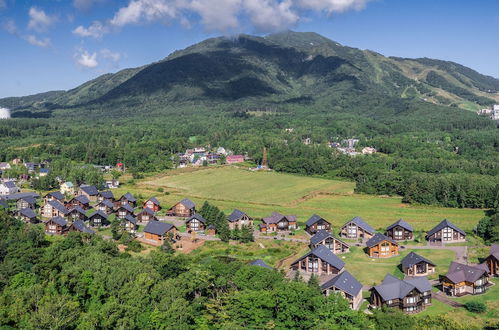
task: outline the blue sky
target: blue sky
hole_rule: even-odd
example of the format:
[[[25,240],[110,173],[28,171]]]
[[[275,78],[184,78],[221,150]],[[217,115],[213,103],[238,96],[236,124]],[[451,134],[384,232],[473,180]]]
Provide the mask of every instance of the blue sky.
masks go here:
[[[499,0],[466,1],[452,0],[271,0],[42,0],[36,1],[0,0],[0,97],[26,95],[52,90],[69,89],[105,73],[143,65],[162,59],[172,52],[213,36],[243,33],[264,34],[286,29],[317,32],[345,45],[372,50],[390,56],[438,58],[458,62],[485,74],[499,77]]]

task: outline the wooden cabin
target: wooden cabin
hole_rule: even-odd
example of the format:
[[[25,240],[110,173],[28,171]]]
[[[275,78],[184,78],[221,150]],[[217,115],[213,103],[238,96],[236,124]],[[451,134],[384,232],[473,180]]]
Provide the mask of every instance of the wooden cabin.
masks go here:
[[[436,244],[440,245],[446,243],[451,243],[464,242],[466,238],[466,233],[461,229],[456,226],[448,220],[445,219],[427,233],[427,240],[432,244]]]
[[[39,222],[38,218],[33,209],[29,208],[25,208],[18,211],[17,210],[17,215],[19,219],[25,223],[30,223],[35,224]]]
[[[146,239],[154,241],[161,244],[171,236],[173,238],[177,238],[178,229],[174,225],[158,221],[150,221],[144,229],[144,236]]]
[[[94,186],[85,185],[81,185],[78,190],[77,195],[83,195],[87,197],[90,201],[91,202],[96,202],[98,197],[99,193],[96,187]]]
[[[350,246],[344,242],[339,239],[335,237],[329,232],[325,230],[319,230],[315,235],[311,237],[310,242],[310,248],[313,249],[320,245],[322,245],[329,249],[332,253],[337,254],[341,254],[349,252]]]
[[[193,216],[196,212],[195,204],[190,200],[188,199],[184,199],[174,205],[167,211],[167,215],[171,216],[180,217],[188,217]]]
[[[47,234],[54,235],[64,235],[67,229],[67,221],[63,218],[59,216],[57,216],[50,219],[45,222],[45,231]]]
[[[403,272],[406,276],[427,276],[435,273],[436,269],[436,265],[427,259],[411,251],[407,256],[402,259],[401,264],[401,268]]]
[[[350,303],[350,308],[357,311],[361,304],[363,299],[362,294],[362,284],[354,277],[347,271],[343,271],[338,275],[321,285],[321,290],[326,297],[332,294],[340,294]]]
[[[499,276],[499,244],[493,244],[490,249],[490,255],[486,258],[485,263],[487,265],[488,269],[489,275],[495,277]]]
[[[215,226],[213,225],[209,225],[206,229],[206,234],[211,236],[215,236],[217,234],[217,230]]]
[[[129,215],[133,216],[134,212],[134,208],[129,204],[125,204],[120,206],[119,207],[116,211],[117,216],[120,218],[124,218],[128,215]]]
[[[109,223],[107,214],[99,210],[98,210],[88,217],[90,226],[92,227],[96,227],[107,226]]]
[[[360,217],[356,217],[351,220],[343,225],[340,231],[340,237],[351,239],[360,239],[365,240],[369,239],[374,236],[375,230],[369,225]]]
[[[42,207],[41,212],[42,216],[47,218],[60,217],[65,217],[67,216],[69,212],[67,208],[57,200],[50,200]]]
[[[137,214],[137,220],[140,222],[146,222],[153,221],[157,221],[158,219],[155,212],[148,208],[144,208],[146,209],[142,209],[142,211]]]
[[[112,203],[114,203],[114,193],[113,195],[112,191],[100,191],[102,192],[98,192],[97,199],[98,202],[103,202],[101,201],[107,200],[111,202]]]
[[[91,208],[90,204],[90,200],[84,195],[78,195],[80,196],[76,196],[66,203],[66,207],[69,209],[79,206],[78,207],[84,210],[87,210]]]
[[[370,257],[375,258],[387,258],[399,255],[399,246],[395,241],[380,233],[376,233],[375,235],[366,242],[367,252]]]
[[[343,270],[345,263],[323,245],[320,245],[314,249],[297,260],[291,264],[291,269],[295,271],[314,274],[319,275],[325,275],[338,274]]]
[[[185,223],[186,223],[186,229],[189,233],[193,231],[196,232],[200,231],[204,231],[206,227],[206,220],[199,214],[197,213],[187,219]]]
[[[19,210],[26,209],[28,208],[34,210],[36,209],[36,200],[34,197],[30,196],[26,196],[21,198],[16,201],[16,209]]]
[[[419,277],[407,278],[403,280],[397,278],[389,274],[387,274],[381,284],[371,288],[370,304],[374,307],[379,308],[383,307],[399,309],[406,313],[410,314],[417,313],[424,310],[429,305],[431,305],[432,297],[432,286],[426,277]]]
[[[293,230],[297,229],[297,225],[296,216],[290,215],[285,216],[277,212],[273,212],[271,216],[269,217],[262,218],[262,224],[260,224],[260,232],[265,233],[269,233],[281,231],[286,231]]]
[[[240,229],[244,226],[248,226],[253,227],[253,218],[252,218],[245,213],[239,210],[235,209],[234,209],[232,213],[229,215],[228,219],[228,223],[229,229],[233,230],[237,228]]]
[[[56,200],[60,202],[62,204],[64,204],[65,197],[64,196],[61,192],[57,191],[53,192],[51,192],[46,195],[45,194],[44,201],[45,204],[52,200]]]
[[[151,198],[144,202],[143,207],[144,209],[148,208],[155,212],[158,212],[161,208],[160,203],[155,197],[151,197]]]
[[[104,200],[100,202],[95,206],[95,209],[109,215],[109,214],[113,213],[114,209],[114,205],[111,201],[107,200]]]
[[[130,193],[126,193],[116,201],[115,202],[115,208],[117,208],[120,206],[127,204],[133,207],[134,209],[137,205],[137,201],[135,197]]]
[[[385,231],[386,236],[396,241],[400,241],[413,240],[414,236],[413,234],[413,230],[412,226],[402,219],[400,219],[394,223],[386,228],[386,233]]]
[[[76,206],[71,209],[70,209],[68,214],[67,215],[68,218],[74,222],[74,221],[79,220],[85,221],[89,219],[88,218],[86,215],[86,213],[87,211],[78,206]]]
[[[457,297],[469,294],[474,295],[484,293],[487,289],[489,285],[488,269],[485,264],[477,265],[467,265],[456,262],[452,262],[449,267],[447,274],[440,277],[440,284],[441,282],[443,292],[450,296],[457,296]]]
[[[312,235],[321,230],[324,230],[330,232],[332,231],[332,227],[330,223],[330,222],[315,214],[309,218],[305,224],[305,231]]]
[[[92,229],[88,228],[83,221],[84,220],[75,220],[68,228],[67,233],[74,232],[78,232],[86,234],[94,235],[95,233]]]
[[[137,219],[130,214],[126,214],[123,218],[124,227],[126,231],[130,233],[135,234],[138,227],[137,223]]]

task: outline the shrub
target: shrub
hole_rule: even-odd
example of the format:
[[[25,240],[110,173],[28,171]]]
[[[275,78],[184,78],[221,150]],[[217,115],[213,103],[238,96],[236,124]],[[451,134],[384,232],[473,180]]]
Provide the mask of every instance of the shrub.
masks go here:
[[[136,252],[140,252],[144,249],[142,245],[137,241],[136,240],[132,240],[128,245],[125,250],[128,251]]]
[[[482,313],[486,311],[486,307],[485,303],[478,301],[472,301],[465,303],[465,308],[469,311],[475,313]]]
[[[156,190],[161,193],[164,192],[164,189],[161,187]]]

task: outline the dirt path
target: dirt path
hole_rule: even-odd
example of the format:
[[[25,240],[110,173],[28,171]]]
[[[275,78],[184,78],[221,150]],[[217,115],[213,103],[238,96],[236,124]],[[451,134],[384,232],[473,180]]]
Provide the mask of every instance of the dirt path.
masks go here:
[[[450,306],[455,308],[459,308],[464,307],[464,305],[455,301],[452,300],[448,297],[447,297],[445,293],[439,291],[432,294],[432,297],[437,300]]]

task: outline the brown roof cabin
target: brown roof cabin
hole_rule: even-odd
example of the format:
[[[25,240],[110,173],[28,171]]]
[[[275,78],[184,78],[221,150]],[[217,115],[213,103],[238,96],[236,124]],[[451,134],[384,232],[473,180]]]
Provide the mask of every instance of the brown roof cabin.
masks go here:
[[[436,269],[436,265],[427,259],[411,251],[407,256],[403,258],[401,262],[401,266],[403,273],[407,276],[426,276],[435,273]]]
[[[490,255],[486,258],[485,262],[489,270],[488,271],[490,276],[499,276],[499,244],[493,244],[490,249]]]
[[[345,238],[352,239],[370,239],[374,235],[375,231],[371,226],[366,223],[361,217],[356,217],[351,220],[343,225],[340,231],[340,236]]]
[[[237,228],[241,229],[244,226],[248,226],[253,227],[253,219],[245,213],[239,210],[235,209],[234,209],[232,213],[228,216],[228,223],[229,229],[233,230]]]
[[[135,197],[130,193],[126,193],[116,201],[115,202],[115,207],[117,208],[120,206],[127,204],[135,208],[137,204],[137,201]]]
[[[488,276],[488,270],[485,264],[477,265],[467,265],[455,262],[452,262],[449,267],[448,273],[445,275],[440,277],[440,281],[444,293],[451,296],[461,296],[469,294],[473,295],[482,293],[486,291],[489,285]]]
[[[260,224],[260,232],[265,233],[281,231],[285,231],[297,229],[296,216],[290,215],[285,216],[277,212],[273,212],[271,216],[269,217],[262,218],[262,224]]]
[[[459,242],[464,242],[466,237],[466,233],[461,229],[456,226],[448,220],[445,219],[427,233],[427,240],[432,244],[454,243]]]
[[[98,227],[105,226],[109,224],[108,217],[108,215],[103,212],[99,210],[98,210],[88,217],[90,226],[94,227]]]
[[[113,213],[114,209],[114,204],[110,201],[106,199],[97,204],[95,207],[97,210],[109,215],[109,214]]]
[[[320,245],[314,249],[291,264],[291,269],[295,271],[302,272],[319,275],[325,275],[338,274],[343,270],[345,263],[329,250],[329,249],[322,245]]]
[[[136,217],[139,222],[146,222],[153,221],[157,221],[158,219],[156,216],[155,212],[148,208],[144,208],[146,209],[142,209],[142,211],[138,213]]]
[[[154,211],[154,212],[158,212],[161,208],[160,203],[155,197],[152,197],[145,201],[143,205],[144,210],[146,208],[148,208]]]
[[[174,225],[158,221],[150,221],[144,229],[144,236],[146,239],[154,241],[161,244],[168,238],[170,232],[173,238],[177,236],[178,229]]]
[[[350,309],[357,310],[361,304],[363,299],[362,296],[362,284],[356,279],[347,271],[343,271],[332,279],[328,281],[321,285],[321,289],[324,295],[328,296],[333,293],[340,293],[343,297],[349,301]]]
[[[371,289],[370,304],[374,307],[380,308],[384,306],[391,308],[397,308],[406,313],[416,313],[421,311],[431,304],[432,294],[432,286],[426,277],[414,277],[401,280],[389,274],[387,274],[381,284],[372,288]]]
[[[319,230],[315,235],[311,237],[310,242],[310,248],[313,249],[320,245],[326,246],[332,253],[337,254],[341,254],[349,252],[349,245],[335,237],[329,232],[325,230]]]
[[[77,195],[83,195],[87,197],[91,202],[96,202],[98,197],[99,193],[96,187],[94,186],[85,185],[81,185],[78,190],[77,193]]]
[[[376,233],[375,235],[366,242],[367,250],[368,255],[373,258],[387,258],[400,255],[398,251],[399,247],[397,243],[391,239],[384,235],[380,233]]]
[[[171,216],[182,217],[189,217],[195,214],[196,212],[195,205],[191,200],[187,199],[184,199],[179,202],[171,207],[167,212],[167,215]]]
[[[400,219],[394,223],[388,227],[387,227],[385,235],[393,240],[398,241],[413,240],[413,230],[412,226],[402,219]]]
[[[50,200],[43,206],[41,210],[41,214],[42,216],[47,218],[58,217],[65,217],[67,216],[69,212],[67,208],[57,200]]]
[[[205,230],[206,226],[206,220],[199,214],[197,213],[187,219],[186,222],[186,228],[187,232],[192,232],[192,231],[196,232]]]
[[[78,195],[80,196],[76,196],[66,203],[66,207],[69,209],[73,208],[77,206],[85,210],[87,210],[91,208],[90,205],[90,200],[84,195]]]
[[[315,214],[310,217],[305,224],[306,228],[305,229],[308,233],[312,235],[316,233],[316,232],[320,230],[331,231],[332,227],[330,223],[330,222]]]
[[[66,232],[67,228],[67,221],[63,218],[59,216],[57,216],[50,219],[45,222],[45,231],[47,234],[54,235],[62,235]]]

